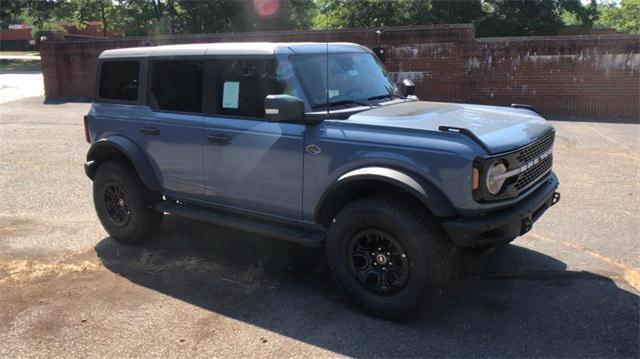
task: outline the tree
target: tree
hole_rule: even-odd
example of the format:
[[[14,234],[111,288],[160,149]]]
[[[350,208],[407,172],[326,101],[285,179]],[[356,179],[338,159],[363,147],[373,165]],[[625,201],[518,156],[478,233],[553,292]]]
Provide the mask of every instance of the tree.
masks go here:
[[[600,15],[598,19],[595,23],[595,27],[606,28],[613,28],[619,31],[635,34],[640,34],[640,0],[622,0],[619,5],[615,4],[602,4],[598,5]]]
[[[36,30],[57,26],[59,20],[73,21],[79,28],[89,21],[98,20],[102,22],[102,31],[106,35],[110,30],[128,35],[146,35],[188,33],[209,33],[276,30],[333,29],[450,23],[470,23],[476,25],[476,36],[515,36],[554,35],[568,23],[590,28],[594,23],[600,27],[605,26],[628,32],[639,33],[640,0],[621,0],[620,6],[598,4],[593,0],[586,7],[578,0],[324,0],[1,0],[0,25],[4,27],[21,17],[34,25]]]
[[[180,31],[187,33],[207,33],[230,32],[234,31],[237,27],[238,20],[236,14],[240,12],[241,3],[234,1],[201,1],[179,0],[176,2],[179,7]]]
[[[114,30],[118,31],[121,25],[120,17],[120,13],[112,0],[69,0],[65,1],[60,1],[52,16],[56,19],[66,20],[74,23],[79,28],[85,27],[87,22],[92,21],[100,21],[103,35],[107,37],[109,30]]]
[[[248,1],[242,2],[241,17],[244,21],[238,28],[239,31],[259,31],[282,30],[302,30],[311,28],[312,20],[317,8],[315,2],[311,0],[262,0],[260,1]],[[267,6],[261,10],[260,5]]]
[[[324,29],[337,29],[367,27],[394,26],[413,24],[420,18],[428,19],[428,10],[426,1],[406,0],[397,0],[393,1],[379,0],[321,0],[319,13],[314,20],[314,27]]]
[[[2,0],[0,8],[0,20],[3,24],[3,25],[12,19],[22,17],[29,20],[34,27],[41,27],[50,19],[55,8],[59,6],[58,2],[54,0]]]
[[[431,2],[431,15],[436,23],[447,23],[451,24],[468,23],[475,23],[481,19],[485,14],[482,8],[482,2],[479,0],[467,0],[453,1],[440,0]]]
[[[565,24],[562,17],[564,13],[574,14],[584,27],[590,27],[597,15],[595,2],[585,8],[579,0],[460,0],[456,1],[434,0],[321,0],[319,13],[313,24],[319,28],[336,29],[358,27],[370,27],[446,23],[470,23],[476,25],[476,35],[481,36],[523,36],[556,34]]]
[[[487,14],[479,21],[476,27],[476,33],[478,37],[493,36],[529,36],[552,35],[557,34],[561,28],[565,26],[562,16],[566,12],[574,14],[587,26],[592,22],[591,13],[581,4],[580,0],[485,0],[484,7]]]
[[[176,19],[175,2],[171,0],[119,0],[116,4],[117,9],[116,11],[120,19],[125,35],[131,36],[152,34],[153,35],[161,34],[176,33],[174,24]]]
[[[188,33],[210,33],[271,30],[302,29],[310,28],[312,19],[315,14],[315,2],[311,0],[272,0],[278,3],[278,11],[268,16],[259,16],[254,7],[254,1],[220,0],[120,0],[118,4],[121,9],[121,16],[126,20],[126,35],[159,34]]]

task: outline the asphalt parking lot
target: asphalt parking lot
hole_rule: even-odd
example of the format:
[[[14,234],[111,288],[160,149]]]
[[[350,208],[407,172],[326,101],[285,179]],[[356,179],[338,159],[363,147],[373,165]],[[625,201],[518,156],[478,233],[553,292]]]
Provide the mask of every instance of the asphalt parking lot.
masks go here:
[[[605,123],[600,121],[552,121],[557,130],[554,165],[561,182],[562,201],[537,222],[533,230],[510,245],[479,257],[465,257],[462,272],[454,287],[437,302],[426,303],[414,319],[399,324],[365,316],[343,298],[324,268],[321,252],[220,227],[178,219],[168,219],[159,235],[151,243],[129,249],[117,244],[106,235],[95,216],[91,198],[91,184],[81,169],[88,146],[83,139],[82,117],[91,105],[84,103],[47,103],[39,95],[0,104],[0,357],[70,357],[138,356],[143,357],[277,356],[446,357],[511,356],[562,357],[640,357],[640,249],[638,244],[640,223],[640,126],[636,123]]]

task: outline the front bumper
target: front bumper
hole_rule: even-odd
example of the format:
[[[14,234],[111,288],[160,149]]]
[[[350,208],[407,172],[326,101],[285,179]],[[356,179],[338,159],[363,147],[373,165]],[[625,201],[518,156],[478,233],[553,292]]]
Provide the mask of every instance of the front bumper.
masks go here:
[[[88,161],[84,163],[84,169],[86,176],[93,180],[94,177],[97,169],[97,163],[94,161]]]
[[[461,217],[443,220],[442,225],[454,244],[461,247],[475,247],[508,242],[519,236],[528,232],[532,227],[533,223],[539,219],[546,210],[557,203],[560,199],[560,194],[556,192],[559,183],[555,174],[551,173],[542,185],[527,197],[514,206],[477,217]]]

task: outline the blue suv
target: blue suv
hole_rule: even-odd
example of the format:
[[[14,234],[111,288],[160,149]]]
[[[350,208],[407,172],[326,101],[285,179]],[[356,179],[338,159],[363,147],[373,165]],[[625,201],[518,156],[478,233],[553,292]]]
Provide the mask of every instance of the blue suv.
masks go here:
[[[557,176],[551,171],[554,130],[535,110],[522,104],[503,107],[418,101],[412,81],[403,81],[400,91],[371,50],[351,43],[216,43],[105,50],[99,57],[94,102],[85,120],[85,134],[90,145],[85,164],[86,175],[93,180],[93,197],[99,219],[112,238],[124,244],[136,244],[151,237],[160,228],[164,215],[180,216],[237,228],[310,246],[325,246],[332,275],[351,298],[369,312],[386,317],[404,316],[427,296],[440,293],[453,276],[455,250],[462,247],[488,247],[509,242],[530,230],[542,213],[559,200]]]

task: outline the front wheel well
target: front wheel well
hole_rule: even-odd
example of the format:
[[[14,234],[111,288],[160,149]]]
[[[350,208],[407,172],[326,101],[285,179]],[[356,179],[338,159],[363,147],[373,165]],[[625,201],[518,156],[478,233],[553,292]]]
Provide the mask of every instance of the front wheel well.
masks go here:
[[[316,221],[325,227],[329,227],[333,219],[342,208],[349,203],[359,198],[372,195],[385,193],[397,196],[398,200],[414,202],[418,206],[423,207],[425,211],[430,212],[429,208],[415,194],[400,186],[385,181],[368,179],[354,181],[347,183],[332,191],[322,202],[321,206],[316,214]]]

